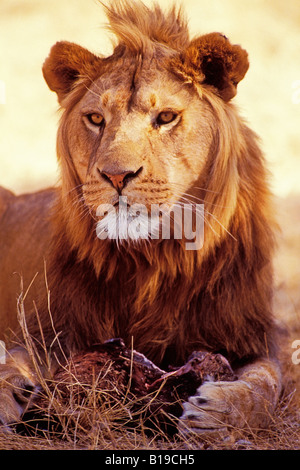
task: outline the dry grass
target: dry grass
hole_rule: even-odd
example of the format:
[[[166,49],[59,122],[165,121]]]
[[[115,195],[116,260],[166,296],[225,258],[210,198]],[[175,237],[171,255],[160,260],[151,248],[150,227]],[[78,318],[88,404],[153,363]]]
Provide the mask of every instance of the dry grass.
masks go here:
[[[300,375],[299,366],[292,365],[290,344],[295,334],[300,337],[299,324],[290,322],[290,336],[286,339],[282,356],[284,379],[284,389],[274,415],[270,417],[270,425],[268,429],[261,430],[239,429],[231,429],[229,435],[224,438],[218,436],[204,437],[191,433],[187,436],[167,434],[152,414],[149,421],[149,404],[154,397],[150,394],[147,400],[142,401],[130,394],[130,377],[127,385],[123,389],[106,378],[111,366],[109,362],[104,365],[102,372],[89,383],[79,382],[69,366],[65,367],[67,373],[67,380],[54,380],[46,373],[41,371],[41,364],[47,368],[51,362],[47,349],[42,342],[42,354],[37,352],[35,344],[27,331],[23,300],[20,296],[18,305],[19,321],[23,331],[24,343],[35,367],[35,371],[43,391],[38,409],[43,415],[26,413],[25,425],[19,423],[15,428],[16,432],[0,434],[0,449],[63,450],[99,449],[104,450],[198,450],[203,449],[226,450],[291,450],[300,449],[300,399],[299,395]]]
[[[90,389],[87,393],[86,401],[63,410],[59,402],[53,404],[57,397],[49,396],[52,402],[52,415],[56,416],[59,422],[59,426],[54,434],[50,431],[45,430],[39,433],[35,433],[33,428],[30,437],[19,434],[0,434],[0,449],[52,450],[79,450],[83,449],[96,450],[191,450],[209,449],[222,450],[228,449],[237,450],[245,449],[254,450],[291,450],[300,449],[299,435],[300,427],[299,423],[300,417],[299,409],[296,403],[294,385],[289,384],[288,388],[281,399],[269,429],[248,431],[235,429],[231,431],[230,436],[224,440],[214,437],[202,439],[197,435],[191,433],[187,439],[177,435],[171,438],[158,429],[153,433],[149,434],[149,428],[142,420],[134,427],[129,425],[134,416],[129,419],[130,409],[136,404],[129,400],[126,405],[121,401],[117,403],[107,402],[104,391],[102,405],[96,409],[87,402],[95,400],[95,389]]]
[[[76,414],[69,418],[70,411],[61,411],[63,437],[44,435],[29,437],[16,434],[0,434],[0,449],[157,449],[200,449],[204,448],[223,449],[300,449],[300,366],[291,362],[292,342],[300,337],[300,289],[299,245],[300,233],[299,170],[300,127],[299,104],[293,102],[293,84],[300,79],[298,64],[300,49],[300,2],[296,0],[243,0],[241,9],[241,0],[215,0],[207,1],[185,0],[184,5],[189,16],[192,34],[220,31],[247,49],[250,55],[251,69],[240,86],[236,102],[253,127],[262,137],[269,165],[274,175],[272,183],[278,202],[279,220],[283,229],[276,261],[276,279],[277,293],[275,303],[276,314],[289,326],[289,336],[285,341],[283,358],[286,387],[269,429],[256,431],[234,430],[229,440],[202,442],[198,436],[190,435],[188,441],[177,436],[172,440],[159,432],[153,437],[146,434],[143,422],[133,430],[120,424],[120,416],[128,420],[128,413],[121,402],[100,408],[93,426],[94,407],[81,406],[82,422]],[[55,156],[55,137],[57,121],[55,97],[48,90],[42,79],[41,66],[52,44],[61,39],[77,42],[95,52],[109,53],[110,47],[106,34],[99,27],[104,20],[101,10],[95,1],[79,0],[70,3],[65,0],[54,0],[50,3],[40,0],[11,0],[0,4],[1,28],[2,66],[0,77],[6,84],[6,105],[0,105],[0,125],[2,136],[0,143],[0,183],[18,192],[34,190],[56,182],[57,174]],[[161,4],[166,5],[168,0],[161,0]],[[96,394],[92,388],[91,397]]]

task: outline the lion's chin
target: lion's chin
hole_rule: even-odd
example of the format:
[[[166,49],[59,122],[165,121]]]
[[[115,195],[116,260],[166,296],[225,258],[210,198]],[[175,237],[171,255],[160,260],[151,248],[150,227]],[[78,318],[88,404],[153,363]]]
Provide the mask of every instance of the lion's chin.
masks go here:
[[[121,211],[112,212],[112,211],[98,221],[96,228],[97,237],[101,240],[109,239],[114,240],[120,243],[126,240],[129,241],[136,241],[149,240],[155,238],[157,240],[159,232],[159,225],[156,224],[145,214],[134,215],[129,213],[125,213]]]
[[[97,208],[96,215],[97,217],[96,234],[99,240],[114,240],[118,243],[126,242],[137,242],[149,240],[186,240],[186,250],[198,250],[203,246],[204,224],[203,206],[195,208],[193,204],[185,204],[183,208],[179,205],[174,205],[171,209],[164,205],[152,205],[150,212],[145,205],[136,203],[131,205],[127,204],[127,198],[119,198],[119,203],[114,205],[108,204],[102,204]]]

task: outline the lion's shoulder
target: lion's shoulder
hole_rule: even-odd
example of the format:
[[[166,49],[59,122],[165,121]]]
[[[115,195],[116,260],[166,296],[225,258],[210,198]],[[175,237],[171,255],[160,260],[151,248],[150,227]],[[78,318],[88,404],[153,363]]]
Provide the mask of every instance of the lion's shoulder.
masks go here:
[[[14,193],[10,191],[5,188],[0,186],[0,220],[6,211],[11,202],[15,197]]]
[[[32,193],[16,195],[2,188],[0,190],[0,228],[2,241],[0,249],[0,256],[6,259],[10,258],[14,261],[16,251],[21,251],[19,257],[24,258],[29,251],[33,251],[32,256],[35,250],[39,251],[39,247],[44,247],[48,244],[51,237],[51,231],[50,227],[51,215],[57,199],[57,189],[48,189]]]
[[[20,221],[25,218],[28,223],[35,220],[43,218],[44,214],[49,212],[57,199],[58,190],[55,188],[50,188],[35,192],[26,194],[16,195],[12,192],[0,186],[0,223],[2,227],[14,219]]]
[[[51,216],[53,207],[57,198],[57,190],[49,189],[28,194],[16,195],[0,187],[0,232],[1,236],[0,251],[0,263],[1,267],[0,278],[0,335],[9,328],[16,328],[16,299],[19,295],[23,287],[31,286],[26,298],[25,309],[29,310],[32,306],[32,302],[38,298],[39,292],[45,292],[44,271],[44,260],[47,260],[52,235],[51,224]]]

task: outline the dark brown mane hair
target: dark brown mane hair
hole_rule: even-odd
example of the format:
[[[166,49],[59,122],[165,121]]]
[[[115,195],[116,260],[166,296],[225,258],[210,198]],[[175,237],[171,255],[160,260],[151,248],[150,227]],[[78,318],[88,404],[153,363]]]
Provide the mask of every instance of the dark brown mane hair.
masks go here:
[[[90,217],[83,217],[84,210],[79,182],[65,136],[65,130],[69,123],[70,110],[78,101],[97,72],[96,67],[89,77],[81,77],[65,99],[65,108],[58,133],[57,148],[61,169],[61,186],[52,218],[53,233],[50,259],[47,263],[47,273],[51,299],[51,310],[55,331],[51,324],[46,297],[40,301],[38,308],[48,344],[60,332],[59,338],[66,350],[81,350],[113,337],[122,336],[129,347],[132,340],[135,348],[157,363],[182,363],[194,349],[224,353],[234,364],[275,352],[274,332],[275,328],[272,313],[272,256],[274,245],[272,213],[263,156],[255,135],[238,116],[234,105],[223,100],[213,91],[213,84],[198,89],[202,99],[208,103],[215,120],[214,129],[215,138],[205,167],[198,182],[202,188],[206,219],[203,250],[187,252],[181,240],[160,240],[135,244],[125,243],[117,248],[114,241],[96,239],[95,220]],[[156,44],[178,51],[170,67],[183,82],[195,80],[189,70],[192,57],[186,59],[183,52],[189,44],[187,25],[180,10],[173,9],[165,15],[157,4],[152,11],[140,3],[120,1],[106,7],[111,29],[119,40],[114,53],[120,55],[122,47],[129,51],[144,51]],[[33,314],[30,326],[33,335],[38,335],[39,328]],[[106,60],[107,64],[114,60],[113,55]]]

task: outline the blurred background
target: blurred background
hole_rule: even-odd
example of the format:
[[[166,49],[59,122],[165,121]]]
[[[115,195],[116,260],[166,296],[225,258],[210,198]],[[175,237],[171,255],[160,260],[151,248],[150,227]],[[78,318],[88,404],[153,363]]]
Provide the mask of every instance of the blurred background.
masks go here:
[[[281,314],[290,319],[295,328],[299,327],[300,285],[300,206],[299,202],[300,186],[300,0],[183,0],[183,5],[189,20],[191,36],[216,31],[224,33],[232,42],[241,44],[249,53],[250,68],[245,78],[240,84],[235,102],[251,127],[261,136],[262,144],[272,175],[272,188],[277,198],[279,219],[282,226],[280,249],[277,256],[277,279],[279,295],[277,304]],[[101,6],[96,0],[0,0],[0,184],[18,193],[36,190],[55,183],[58,178],[55,153],[56,130],[59,116],[55,94],[49,91],[42,77],[41,67],[52,45],[60,39],[76,42],[96,53],[109,54],[112,50],[109,35],[103,27],[105,19]],[[164,8],[171,4],[170,0],[158,0]]]

